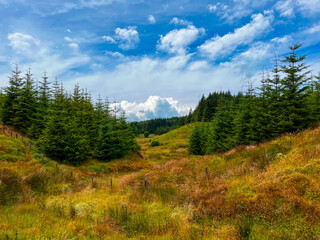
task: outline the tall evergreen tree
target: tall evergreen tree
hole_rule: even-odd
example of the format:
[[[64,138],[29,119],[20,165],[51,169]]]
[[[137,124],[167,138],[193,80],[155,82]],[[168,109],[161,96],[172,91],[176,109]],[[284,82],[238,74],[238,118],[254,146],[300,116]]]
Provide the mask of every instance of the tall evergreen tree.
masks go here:
[[[13,108],[13,105],[17,103],[19,97],[21,92],[20,91],[23,84],[23,77],[21,77],[21,72],[19,69],[19,67],[17,63],[14,70],[12,70],[11,75],[9,78],[9,86],[5,88],[5,97],[3,105],[2,116],[2,120],[5,124],[9,124],[9,125],[13,124],[12,120],[15,116],[15,112]]]
[[[285,65],[281,66],[282,71],[285,75],[281,82],[281,91],[282,103],[284,107],[281,113],[281,120],[284,124],[283,123],[284,127],[281,132],[292,132],[297,130],[303,128],[307,127],[310,121],[306,105],[306,100],[308,87],[307,84],[310,79],[309,75],[310,71],[308,70],[309,66],[304,63],[306,56],[298,56],[296,52],[301,46],[301,44],[296,44],[298,45],[290,46],[291,53],[282,61]]]
[[[34,118],[36,107],[36,93],[34,87],[34,83],[31,71],[32,70],[28,69],[24,79],[22,87],[20,90],[19,98],[17,98],[14,102],[12,106],[14,113],[14,115],[11,121],[13,125],[23,133],[26,133],[28,128],[31,126],[32,121]]]

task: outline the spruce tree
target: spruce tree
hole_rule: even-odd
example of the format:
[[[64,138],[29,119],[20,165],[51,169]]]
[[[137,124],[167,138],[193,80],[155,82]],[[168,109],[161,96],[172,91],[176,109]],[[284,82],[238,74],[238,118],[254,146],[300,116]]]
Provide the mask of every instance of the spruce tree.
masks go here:
[[[11,119],[12,125],[13,125],[23,133],[27,133],[27,131],[31,125],[32,121],[34,118],[36,107],[36,93],[34,89],[34,83],[31,71],[32,70],[28,69],[23,82],[22,86],[20,90],[19,98],[16,99],[13,104],[12,107],[14,114],[13,118]]]
[[[308,70],[309,66],[304,63],[306,56],[298,56],[296,52],[301,46],[301,44],[296,44],[298,45],[290,46],[291,53],[282,61],[285,65],[281,66],[282,71],[285,75],[281,82],[282,88],[281,86],[282,103],[284,107],[281,113],[281,120],[284,124],[282,132],[291,132],[307,127],[310,121],[308,111],[306,105],[306,100],[308,87],[307,84],[310,79],[309,75],[310,71]]]
[[[234,107],[232,102],[225,100],[221,101],[217,109],[217,112],[212,122],[210,123],[208,133],[206,151],[208,153],[219,152],[223,152],[229,150],[235,146],[234,131],[235,130],[234,125]]]
[[[15,116],[15,112],[13,108],[13,105],[17,103],[19,97],[21,92],[20,91],[23,84],[23,79],[21,76],[21,72],[19,69],[19,67],[17,63],[14,70],[12,70],[11,75],[9,78],[9,86],[4,89],[5,95],[5,97],[3,105],[2,117],[2,121],[6,124],[12,125],[13,124],[12,120]]]
[[[28,134],[31,138],[38,139],[45,127],[46,122],[50,103],[51,97],[51,93],[50,84],[51,84],[48,80],[47,73],[45,72],[39,85],[38,91],[38,95],[36,111],[30,128],[28,130]]]

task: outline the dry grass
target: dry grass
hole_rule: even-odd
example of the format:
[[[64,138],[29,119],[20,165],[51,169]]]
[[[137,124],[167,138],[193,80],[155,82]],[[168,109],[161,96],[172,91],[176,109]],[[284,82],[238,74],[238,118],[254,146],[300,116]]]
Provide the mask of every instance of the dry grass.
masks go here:
[[[112,162],[104,163],[93,160],[78,168],[73,168],[73,176],[61,166],[57,170],[54,164],[37,157],[37,153],[26,148],[17,140],[0,136],[0,151],[2,155],[11,154],[14,161],[8,160],[0,161],[0,239],[162,239],[320,239],[320,128],[285,136],[270,142],[255,146],[240,146],[225,154],[202,156],[189,156],[186,150],[188,135],[196,123],[192,124],[159,137],[139,138],[144,158],[134,155]],[[158,140],[162,146],[150,147],[149,140]],[[82,172],[95,177],[93,186],[90,178],[82,177]],[[148,176],[148,184],[146,189],[144,183],[146,173]],[[208,170],[208,181],[205,172],[206,166]],[[110,177],[113,181],[112,189],[110,185]]]

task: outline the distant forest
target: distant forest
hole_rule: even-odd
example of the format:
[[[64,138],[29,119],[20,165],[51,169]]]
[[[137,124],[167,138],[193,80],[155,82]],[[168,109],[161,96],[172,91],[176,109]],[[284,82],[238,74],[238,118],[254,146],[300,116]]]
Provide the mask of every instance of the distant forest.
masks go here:
[[[40,82],[36,84],[33,77],[30,69],[23,75],[17,64],[9,77],[9,86],[5,87],[0,95],[0,108],[2,122],[13,127],[30,138],[35,140],[40,148],[47,156],[65,163],[77,165],[91,157],[102,160],[108,160],[122,157],[128,153],[140,149],[130,126],[126,121],[125,115],[117,116],[117,112],[110,109],[108,101],[103,101],[100,97],[94,105],[89,93],[76,85],[71,93],[66,91],[63,87],[63,85],[56,80],[52,85],[45,73]]]

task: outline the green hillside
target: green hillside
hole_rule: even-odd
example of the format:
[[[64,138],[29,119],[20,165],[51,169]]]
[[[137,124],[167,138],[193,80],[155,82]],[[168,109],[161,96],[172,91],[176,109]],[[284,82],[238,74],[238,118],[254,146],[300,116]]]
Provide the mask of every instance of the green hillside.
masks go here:
[[[195,124],[190,124],[159,137],[138,138],[138,142],[142,145],[142,158],[131,154],[126,158],[105,163],[92,160],[78,167],[56,166],[55,162],[42,157],[35,147],[28,147],[28,139],[20,140],[0,134],[0,211],[0,239],[318,239],[320,232],[320,128],[283,136],[273,141],[256,146],[238,147],[225,154],[198,156],[188,155],[186,148],[187,138]],[[150,141],[157,139],[162,145],[150,148]],[[146,188],[144,180],[148,173],[148,183]],[[204,173],[207,166],[208,180]],[[109,184],[112,177],[112,188]]]

